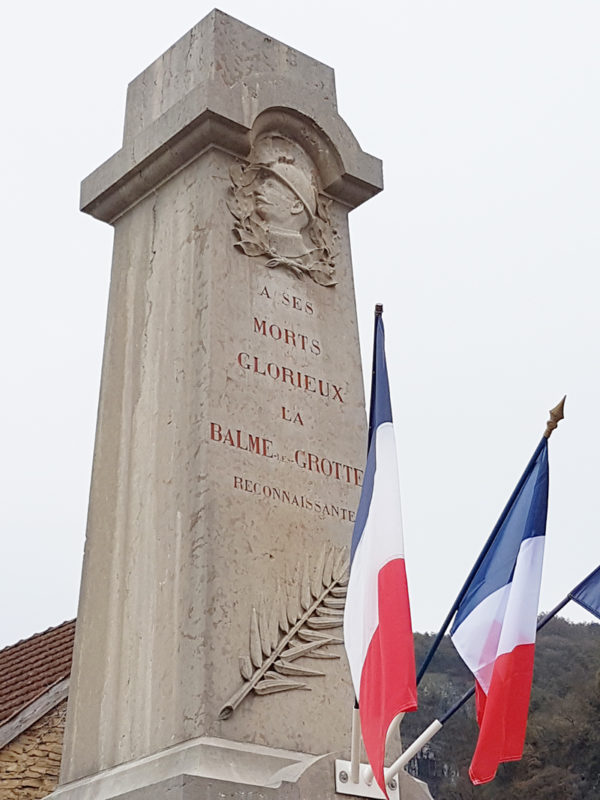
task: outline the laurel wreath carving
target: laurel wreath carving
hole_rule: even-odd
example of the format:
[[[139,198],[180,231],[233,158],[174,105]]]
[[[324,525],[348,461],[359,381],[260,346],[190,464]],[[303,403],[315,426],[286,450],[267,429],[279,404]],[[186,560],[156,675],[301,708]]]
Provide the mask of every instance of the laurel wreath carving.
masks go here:
[[[335,629],[342,627],[348,580],[349,561],[346,548],[340,549],[325,545],[312,571],[308,557],[296,567],[296,582],[286,581],[287,589],[282,588],[279,579],[274,602],[262,597],[258,608],[252,607],[249,630],[249,653],[239,658],[241,676],[245,682],[223,705],[219,713],[219,720],[228,719],[247,696],[252,692],[259,696],[297,689],[311,689],[304,679],[325,675],[325,673],[296,663],[300,658],[313,659],[339,659],[340,655],[330,650],[329,646],[343,644],[343,638],[332,634]]]
[[[235,221],[233,232],[236,238],[235,247],[250,257],[264,256],[268,259],[264,265],[270,269],[279,268],[287,269],[298,278],[307,276],[320,285],[331,287],[336,285],[335,273],[336,241],[338,234],[332,227],[330,212],[331,202],[319,194],[316,213],[311,221],[308,232],[312,245],[305,254],[294,258],[286,257],[277,252],[270,243],[268,227],[255,213],[252,188],[252,184],[261,167],[251,164],[246,166],[234,165],[230,171],[232,196],[227,206]]]

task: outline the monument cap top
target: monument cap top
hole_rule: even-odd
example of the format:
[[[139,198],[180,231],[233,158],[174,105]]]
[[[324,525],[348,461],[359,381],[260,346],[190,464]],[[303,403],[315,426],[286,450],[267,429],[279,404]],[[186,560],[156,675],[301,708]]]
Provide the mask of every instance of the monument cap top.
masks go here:
[[[246,160],[260,132],[279,130],[300,142],[315,161],[321,180],[321,190],[352,209],[383,189],[381,161],[364,152],[337,110],[333,69],[215,9],[130,83],[127,95],[123,147],[82,182],[80,209],[113,224],[121,215],[208,148],[215,147]],[[276,170],[280,178],[286,175],[293,188],[301,186],[297,174],[280,163]],[[311,208],[304,186],[301,199]]]
[[[305,86],[310,85],[311,92],[330,104],[336,105],[336,93],[334,71],[331,67],[299,51],[215,8],[128,84],[123,142],[135,136],[179,101],[181,97],[203,84],[213,81],[225,91],[242,83],[254,89],[258,83],[274,77]],[[260,60],[254,56],[258,51],[261,55]]]

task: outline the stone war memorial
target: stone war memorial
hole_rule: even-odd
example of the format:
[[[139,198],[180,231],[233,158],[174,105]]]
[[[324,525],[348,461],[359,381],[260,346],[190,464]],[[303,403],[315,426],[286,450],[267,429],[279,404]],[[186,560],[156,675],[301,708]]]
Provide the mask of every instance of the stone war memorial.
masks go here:
[[[349,758],[353,693],[342,641],[342,623],[350,543],[366,455],[366,423],[347,214],[382,189],[381,161],[365,153],[337,112],[333,69],[215,10],[131,82],[127,95],[123,147],[82,182],[81,210],[114,227],[114,251],[87,533],[60,783],[51,797],[62,800],[204,798],[334,798],[336,757]],[[403,774],[393,797],[429,798],[425,786]]]

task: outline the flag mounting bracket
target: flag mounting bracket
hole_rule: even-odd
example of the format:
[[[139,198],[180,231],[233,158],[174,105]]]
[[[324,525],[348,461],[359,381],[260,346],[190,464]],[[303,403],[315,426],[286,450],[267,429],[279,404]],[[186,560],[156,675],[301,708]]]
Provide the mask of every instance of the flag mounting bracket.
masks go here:
[[[358,783],[353,783],[351,779],[351,761],[335,759],[335,789],[337,793],[362,798],[374,798],[377,800],[385,800],[385,796],[374,779],[368,784],[363,776],[368,765],[361,763],[359,771],[359,779]],[[398,776],[389,779],[387,787],[389,800],[400,800],[398,785]]]

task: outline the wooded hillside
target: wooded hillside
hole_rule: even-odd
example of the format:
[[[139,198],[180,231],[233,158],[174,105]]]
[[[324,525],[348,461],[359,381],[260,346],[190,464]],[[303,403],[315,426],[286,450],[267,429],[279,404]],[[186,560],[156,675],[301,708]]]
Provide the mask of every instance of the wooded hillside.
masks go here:
[[[515,798],[530,800],[600,800],[600,624],[573,624],[556,617],[538,635],[533,686],[524,755],[521,761],[500,766],[495,780],[486,786],[473,787],[468,777],[468,768],[477,738],[474,697],[452,718],[408,768],[410,772],[427,781],[436,800],[505,800]],[[472,677],[446,636],[419,688],[419,712],[406,715],[402,724],[402,739],[406,747],[435,718],[445,713],[473,684]],[[415,634],[416,663],[420,664],[434,636],[426,634]]]

